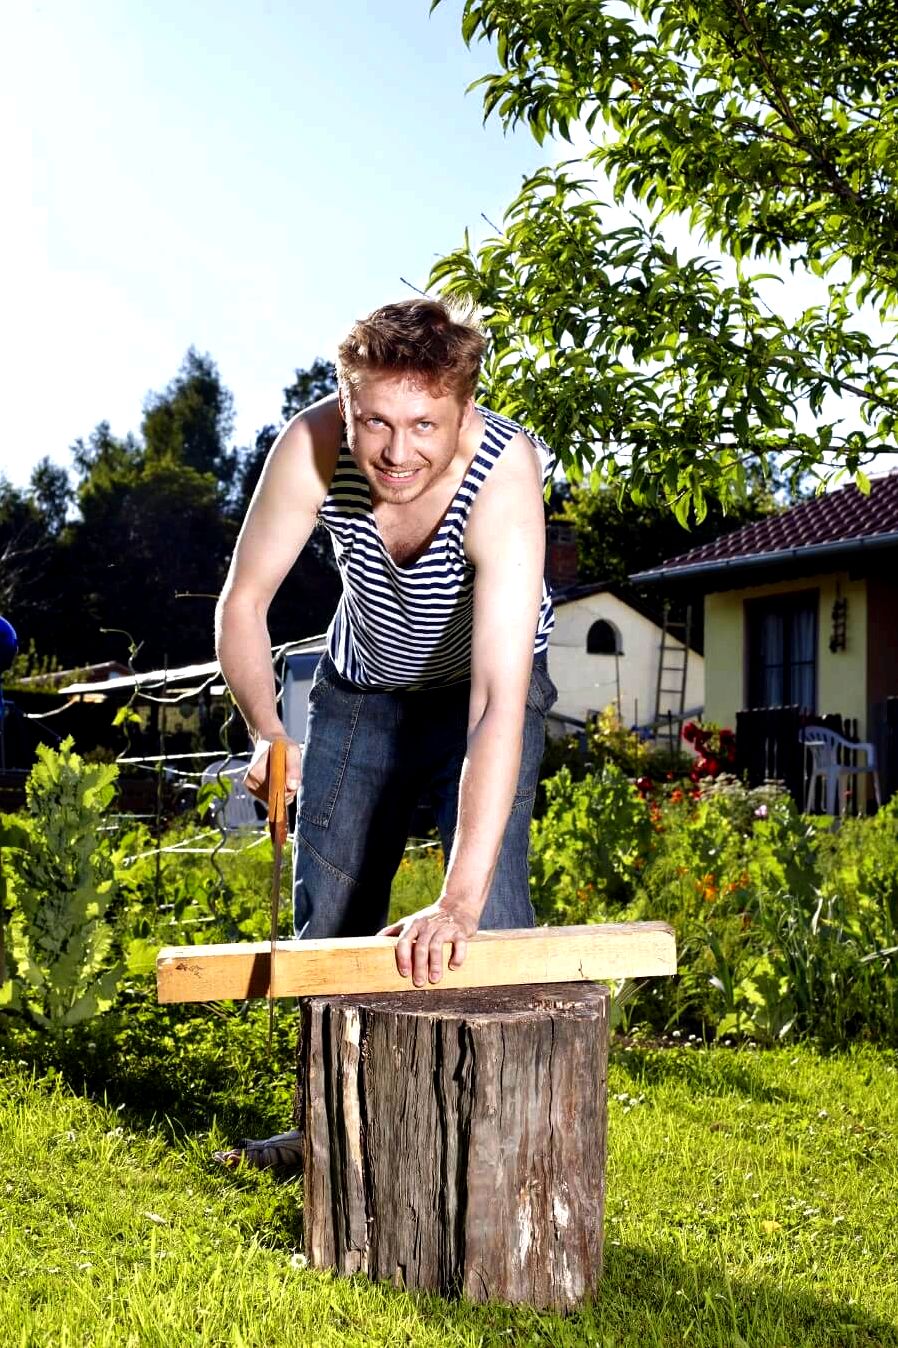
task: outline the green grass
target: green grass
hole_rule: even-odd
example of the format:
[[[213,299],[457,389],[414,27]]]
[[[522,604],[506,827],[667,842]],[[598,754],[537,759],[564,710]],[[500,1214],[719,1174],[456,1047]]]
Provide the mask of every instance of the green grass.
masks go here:
[[[609,1080],[609,1148],[605,1276],[595,1305],[568,1320],[500,1306],[476,1307],[309,1271],[301,1258],[301,1184],[276,1182],[266,1175],[231,1176],[208,1161],[209,1150],[223,1139],[215,1119],[186,1127],[151,1117],[151,1095],[122,1109],[115,1094],[106,1105],[73,1092],[60,1074],[39,1077],[24,1063],[7,1063],[0,1073],[0,1321],[10,1348],[127,1348],[131,1345],[295,1348],[299,1345],[538,1345],[748,1345],[752,1348],[898,1344],[898,1055],[867,1049],[823,1059],[809,1050],[650,1049],[615,1049]],[[290,1074],[283,1036],[277,1076]],[[252,1089],[264,1090],[265,1073],[256,1067]],[[202,1097],[180,1116],[202,1114]],[[264,1007],[250,1013],[263,1025]]]

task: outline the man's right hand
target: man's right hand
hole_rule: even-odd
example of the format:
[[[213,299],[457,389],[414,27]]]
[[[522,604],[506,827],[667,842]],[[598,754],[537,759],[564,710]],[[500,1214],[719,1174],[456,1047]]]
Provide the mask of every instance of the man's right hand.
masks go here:
[[[250,793],[267,805],[269,796],[269,781],[268,776],[269,750],[273,739],[258,739],[256,743],[251,761],[243,780]],[[299,744],[285,735],[280,735],[272,738],[282,739],[286,745],[286,800],[287,804],[293,801],[299,788],[301,773],[301,748]]]

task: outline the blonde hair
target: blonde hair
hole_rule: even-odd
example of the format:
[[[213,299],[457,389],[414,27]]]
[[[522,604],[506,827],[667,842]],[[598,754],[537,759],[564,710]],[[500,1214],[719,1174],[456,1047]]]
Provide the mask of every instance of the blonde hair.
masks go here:
[[[405,300],[383,306],[355,323],[338,348],[336,367],[341,386],[348,390],[366,373],[376,371],[404,375],[444,394],[452,393],[462,402],[475,395],[486,340],[469,316],[455,313],[442,301],[423,297]]]

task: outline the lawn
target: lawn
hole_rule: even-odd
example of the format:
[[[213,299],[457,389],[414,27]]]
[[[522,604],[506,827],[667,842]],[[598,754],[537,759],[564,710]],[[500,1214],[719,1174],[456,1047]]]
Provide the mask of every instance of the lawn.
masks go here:
[[[243,1345],[395,1345],[656,1345],[898,1345],[898,1054],[866,1047],[826,1058],[803,1046],[763,1051],[676,1043],[670,1047],[615,1047],[609,1080],[609,1151],[605,1277],[595,1304],[567,1321],[521,1309],[458,1304],[307,1270],[301,1252],[301,1183],[223,1172],[207,1159],[223,1138],[215,1090],[204,1097],[201,1074],[178,1105],[177,1083],[166,1082],[172,1117],[155,1118],[127,1082],[105,1102],[73,1090],[62,1073],[40,1075],[25,1062],[8,1061],[0,1071],[0,1203],[0,1316],[5,1342],[20,1348]],[[277,1070],[259,1069],[233,1089],[256,1096],[258,1119],[279,1127],[289,1074],[290,1028],[280,1027]],[[203,1054],[232,1028],[224,1018],[207,1031]],[[265,1007],[252,1009],[254,1043],[261,1039]],[[111,1062],[109,1089],[119,1085]]]

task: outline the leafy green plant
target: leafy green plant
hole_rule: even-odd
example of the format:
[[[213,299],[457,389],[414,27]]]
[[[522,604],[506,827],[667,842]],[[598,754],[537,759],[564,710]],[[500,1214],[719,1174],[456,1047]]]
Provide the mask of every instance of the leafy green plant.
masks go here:
[[[111,764],[87,764],[74,751],[70,737],[57,750],[42,745],[26,787],[27,812],[16,818],[3,817],[0,841],[7,850],[4,872],[10,912],[6,948],[12,971],[2,986],[3,1005],[26,1015],[33,1023],[56,1033],[112,1006],[122,970],[115,954],[113,926],[106,916],[116,894],[117,870],[113,845],[102,829],[106,810],[113,798],[117,771]]]
[[[390,912],[390,921],[395,921],[432,903],[439,897],[444,875],[444,858],[442,849],[439,845],[429,846],[424,845],[406,852],[395,875],[391,889]]]
[[[780,0],[774,5],[598,0],[466,0],[461,13],[461,36],[479,52],[495,51],[496,67],[478,81],[484,108],[505,126],[528,125],[539,144],[557,136],[572,142],[571,158],[531,173],[488,238],[464,243],[433,266],[429,285],[477,306],[490,339],[484,375],[492,407],[522,417],[559,448],[566,467],[594,484],[608,480],[639,504],[666,502],[678,520],[704,519],[709,495],[727,503],[744,499],[750,478],[763,479],[776,458],[789,478],[810,470],[826,477],[852,473],[863,491],[870,487],[864,468],[897,445],[898,386],[889,333],[878,339],[855,322],[859,308],[872,299],[884,325],[898,312],[898,106],[894,97],[894,15],[888,4],[811,5],[805,0]],[[770,273],[783,275],[828,278],[800,314],[770,301]],[[695,230],[695,244],[675,247],[664,225],[679,215]],[[728,258],[728,267],[707,256],[708,245]],[[830,393],[839,399],[840,415],[832,417]]]
[[[606,763],[613,763],[629,777],[637,777],[649,767],[651,760],[651,750],[638,734],[624,726],[614,705],[609,705],[588,722],[586,732],[587,751],[588,757],[596,770],[600,770]]]
[[[547,804],[543,818],[534,821],[531,837],[531,895],[539,920],[570,924],[595,920],[606,912],[606,905],[624,905],[632,898],[636,876],[648,848],[651,829],[649,810],[619,766],[607,761],[601,770],[576,783],[567,767],[545,784]]]
[[[663,783],[645,800],[613,762],[577,782],[566,768],[545,783],[547,809],[533,825],[531,856],[532,892],[539,919],[557,924],[619,919],[664,919],[678,932],[680,976],[676,979],[650,981],[628,1004],[623,1019],[629,1027],[645,1019],[657,1028],[686,1028],[706,1033],[749,1035],[768,1042],[809,1037],[828,1047],[845,1045],[859,1037],[894,1043],[898,1035],[898,804],[886,807],[875,818],[848,821],[837,835],[829,831],[828,821],[801,815],[788,794],[771,787],[751,789],[724,773],[688,791],[678,783]]]

